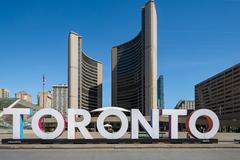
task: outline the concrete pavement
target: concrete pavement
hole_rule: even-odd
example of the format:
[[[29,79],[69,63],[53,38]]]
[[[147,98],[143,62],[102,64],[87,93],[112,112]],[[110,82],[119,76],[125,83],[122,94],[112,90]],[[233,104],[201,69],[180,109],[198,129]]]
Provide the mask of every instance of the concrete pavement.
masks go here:
[[[172,149],[176,148],[183,149],[198,149],[196,148],[203,149],[222,149],[220,148],[229,149],[239,149],[240,152],[240,144],[228,144],[230,143],[224,144],[166,144],[160,143],[158,144],[2,144],[0,145],[0,149],[7,149],[5,150],[14,149],[24,149],[28,150],[29,149],[92,149],[90,150],[99,149],[152,149],[167,148]]]
[[[34,150],[30,149],[26,150],[0,150],[0,160],[43,160],[47,159],[52,160],[64,160],[68,159],[91,160],[129,160],[172,160],[224,160],[239,160],[240,154],[239,149],[195,149],[181,149],[171,148],[173,149],[155,148],[148,149],[103,149],[102,150],[98,149],[88,150],[90,149],[73,149],[69,150],[61,149],[55,150],[57,149],[46,150],[42,149]]]

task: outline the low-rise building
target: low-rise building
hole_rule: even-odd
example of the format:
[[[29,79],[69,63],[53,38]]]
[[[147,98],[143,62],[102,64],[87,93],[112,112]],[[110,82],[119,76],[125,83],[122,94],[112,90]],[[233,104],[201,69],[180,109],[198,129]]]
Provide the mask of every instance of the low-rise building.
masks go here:
[[[9,98],[10,94],[10,91],[9,90],[4,88],[0,88],[0,98]]]
[[[52,94],[49,90],[48,92],[39,92],[38,95],[38,106],[41,108],[51,108],[52,106]]]
[[[26,101],[32,103],[32,96],[25,91],[20,91],[16,93],[15,96],[17,99],[25,100]]]
[[[175,107],[175,109],[185,109],[189,111],[187,112],[191,112],[195,110],[195,101],[193,100],[182,100],[178,101],[178,102]]]
[[[32,109],[32,113],[35,114],[39,109],[36,105],[24,100],[15,98],[0,98],[0,127],[7,128],[12,128],[12,116],[10,115],[5,115],[3,114],[3,110],[7,108],[28,108]],[[31,125],[31,116],[29,115],[24,115],[24,122],[25,127],[30,127]]]

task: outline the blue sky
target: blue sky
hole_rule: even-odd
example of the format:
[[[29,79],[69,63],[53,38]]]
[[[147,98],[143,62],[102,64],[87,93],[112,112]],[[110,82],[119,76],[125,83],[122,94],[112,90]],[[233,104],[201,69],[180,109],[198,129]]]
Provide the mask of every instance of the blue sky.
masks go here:
[[[111,47],[115,45],[131,39],[139,32],[141,23],[140,21],[141,9],[147,0],[93,0],[89,1],[79,0],[62,0],[57,1],[43,0],[39,1],[13,0],[1,0],[0,11],[0,87],[7,88],[11,91],[11,95],[20,90],[25,90],[33,96],[35,103],[37,93],[42,87],[41,82],[42,74],[45,74],[47,81],[46,88],[50,90],[52,85],[60,83],[67,83],[67,39],[69,31],[74,31],[83,36],[83,49],[90,56],[103,62],[103,102],[104,106],[109,105],[109,97],[111,93]],[[240,0],[156,0],[156,4],[158,17],[158,75],[163,74],[165,77],[165,105],[169,108],[174,107],[178,100],[183,99],[194,99],[194,85],[211,76],[231,66],[240,62]]]

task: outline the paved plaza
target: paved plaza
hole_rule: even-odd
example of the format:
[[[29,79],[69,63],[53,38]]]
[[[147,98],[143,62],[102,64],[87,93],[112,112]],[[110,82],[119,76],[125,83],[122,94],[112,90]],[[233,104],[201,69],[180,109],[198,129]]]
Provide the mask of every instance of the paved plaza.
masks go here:
[[[0,160],[42,160],[44,159],[59,160],[73,159],[84,160],[129,160],[127,159],[136,160],[194,160],[228,160],[226,159],[233,160],[239,160],[240,154],[240,149],[188,149],[190,148],[182,149],[167,149],[159,148],[161,149],[154,148],[156,149],[96,149],[64,149],[66,150],[60,149],[33,149],[25,150],[27,149],[22,150],[16,149],[18,150],[0,150]]]

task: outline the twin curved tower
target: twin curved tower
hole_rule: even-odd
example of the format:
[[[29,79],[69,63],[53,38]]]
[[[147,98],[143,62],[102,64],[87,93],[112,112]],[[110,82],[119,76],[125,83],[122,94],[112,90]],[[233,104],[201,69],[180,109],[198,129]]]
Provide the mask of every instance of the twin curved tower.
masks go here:
[[[128,42],[112,47],[112,106],[115,106],[130,109],[135,108],[140,110],[145,115],[150,115],[150,110],[157,107],[157,15],[154,0],[149,0],[142,10],[142,23],[141,30],[137,36]],[[81,108],[90,110],[102,107],[102,63],[90,58],[91,57],[86,56],[82,50],[82,38],[73,32],[70,32],[69,37],[69,69],[68,74],[69,96],[69,108]]]
[[[68,50],[69,48],[68,61],[68,88],[69,86],[68,93],[68,104],[69,108],[80,108],[88,110],[91,110],[102,107],[102,63],[93,59],[89,57],[83,52],[82,47],[82,37],[77,35],[79,34],[74,32],[70,32],[69,35],[69,43]]]
[[[154,1],[148,1],[145,6],[142,10],[142,25],[141,30],[137,36],[131,40],[125,43],[116,46],[112,48],[112,105],[129,109],[135,108],[140,110],[144,115],[150,115],[150,110],[157,107],[157,17],[155,5]]]

